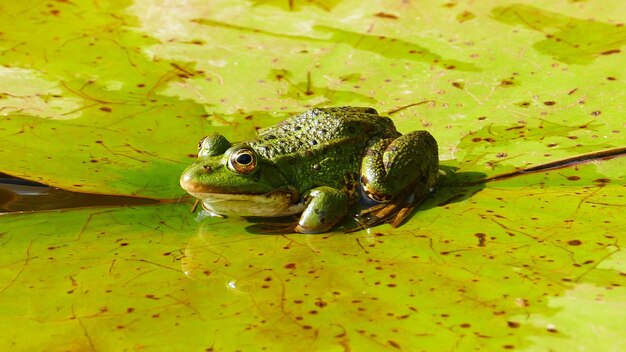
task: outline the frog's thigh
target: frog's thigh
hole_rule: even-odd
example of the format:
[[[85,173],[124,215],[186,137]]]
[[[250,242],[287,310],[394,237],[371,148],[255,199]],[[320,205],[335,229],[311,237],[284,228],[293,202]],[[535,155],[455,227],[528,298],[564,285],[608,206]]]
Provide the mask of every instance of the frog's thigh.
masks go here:
[[[371,198],[380,202],[387,201],[405,190],[409,186],[416,185],[426,187],[431,187],[438,170],[438,150],[436,140],[426,131],[414,131],[394,139],[379,139],[370,144],[363,159],[361,167],[361,186],[364,192]]]
[[[295,231],[302,233],[315,233],[324,232],[329,230],[346,215],[349,206],[346,192],[335,189],[331,187],[323,186],[312,189],[305,197],[308,203],[298,222]]]

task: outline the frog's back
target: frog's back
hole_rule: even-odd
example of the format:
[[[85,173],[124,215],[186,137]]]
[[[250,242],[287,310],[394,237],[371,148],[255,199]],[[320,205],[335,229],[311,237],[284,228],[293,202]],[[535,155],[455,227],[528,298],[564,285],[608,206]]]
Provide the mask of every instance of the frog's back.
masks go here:
[[[375,109],[358,107],[338,107],[336,108],[316,108],[308,110],[291,118],[287,119],[276,125],[262,130],[257,139],[249,141],[250,146],[266,158],[271,159],[283,157],[308,151],[332,149],[344,144],[349,144],[354,148],[365,147],[369,140],[375,136],[394,138],[400,135],[395,128],[392,121],[387,117],[379,116]]]

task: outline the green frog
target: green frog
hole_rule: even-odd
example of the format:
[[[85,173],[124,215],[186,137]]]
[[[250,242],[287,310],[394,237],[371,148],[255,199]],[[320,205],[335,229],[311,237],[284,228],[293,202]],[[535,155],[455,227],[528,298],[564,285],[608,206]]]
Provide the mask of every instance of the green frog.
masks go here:
[[[432,191],[438,177],[438,148],[435,139],[427,131],[414,131],[403,135],[398,132],[390,118],[379,115],[375,109],[364,107],[335,107],[331,108],[313,108],[260,131],[257,138],[235,143],[218,134],[208,136],[200,141],[197,160],[184,171],[179,182],[187,192],[201,201],[205,209],[215,215],[232,215],[262,217],[278,217],[301,214],[291,230],[300,233],[318,233],[330,230],[347,215],[350,206],[360,201],[372,206],[379,205],[363,212],[365,225],[372,226],[393,217],[391,225],[398,226],[413,208]]]

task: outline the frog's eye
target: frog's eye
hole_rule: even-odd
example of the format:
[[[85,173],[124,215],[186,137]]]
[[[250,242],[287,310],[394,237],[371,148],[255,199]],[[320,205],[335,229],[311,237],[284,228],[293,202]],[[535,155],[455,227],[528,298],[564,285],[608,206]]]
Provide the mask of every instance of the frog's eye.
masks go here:
[[[198,145],[198,157],[201,158],[222,155],[227,149],[231,147],[231,143],[223,136],[219,134],[212,134],[201,139]]]
[[[252,172],[256,166],[256,157],[253,151],[246,148],[241,149],[237,150],[231,154],[228,165],[230,169],[238,173],[245,174]]]

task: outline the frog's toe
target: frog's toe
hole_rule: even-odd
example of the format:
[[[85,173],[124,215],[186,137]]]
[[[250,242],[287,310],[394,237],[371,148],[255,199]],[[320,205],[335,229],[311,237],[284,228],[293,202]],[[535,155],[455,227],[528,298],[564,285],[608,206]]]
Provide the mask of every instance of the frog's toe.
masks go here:
[[[364,210],[356,215],[356,219],[363,229],[364,228],[373,227],[381,224],[391,222],[393,227],[398,227],[414,207],[412,207],[407,211],[402,210],[406,207],[402,207],[403,199],[397,198],[388,203],[378,205]],[[394,218],[402,211],[402,218],[397,220]]]
[[[388,223],[395,228],[401,225],[414,209],[419,205],[429,196],[431,189],[426,190],[420,184],[411,191],[398,196],[389,202],[371,207],[360,212],[357,216],[357,220],[363,228],[376,226],[384,223]],[[429,185],[435,183],[429,181]]]

